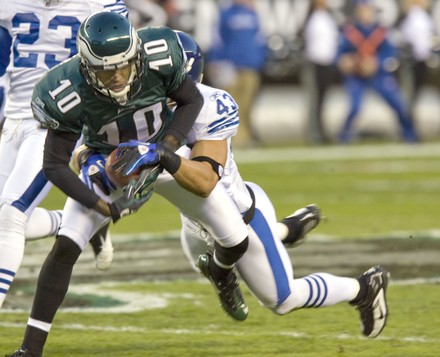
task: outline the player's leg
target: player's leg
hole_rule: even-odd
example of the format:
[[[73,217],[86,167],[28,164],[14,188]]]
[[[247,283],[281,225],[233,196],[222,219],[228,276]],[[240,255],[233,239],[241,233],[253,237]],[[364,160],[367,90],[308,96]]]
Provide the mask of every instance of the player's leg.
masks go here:
[[[349,112],[343,124],[343,126],[339,135],[339,141],[343,143],[349,142],[352,136],[352,127],[355,119],[361,107],[363,97],[366,85],[365,80],[360,79],[353,77],[347,77],[344,81],[344,85],[349,98],[350,106]]]
[[[155,191],[178,208],[181,213],[200,224],[214,239],[214,250],[212,254],[208,252],[198,258],[197,264],[202,273],[208,278],[215,287],[224,309],[233,319],[244,320],[247,316],[247,307],[238,285],[234,270],[234,266],[246,251],[248,242],[248,230],[242,219],[241,214],[223,186],[218,184],[207,199],[195,195],[179,186],[169,174],[163,172],[156,182]]]
[[[42,164],[43,148],[46,132],[37,128],[38,123],[31,121],[19,121],[6,120],[0,151],[0,159],[3,164],[7,162],[7,169],[2,167],[1,172],[2,177],[9,175],[4,184],[1,198],[0,215],[0,307],[4,300],[22,260],[24,252],[25,233],[26,225],[29,216],[35,208],[47,194],[51,187],[41,170]],[[9,154],[14,160],[8,159]]]
[[[94,232],[105,223],[108,219],[91,209],[87,210],[77,202],[69,198],[65,204],[63,219],[57,238],[51,251],[47,257],[43,265],[39,275],[36,291],[31,313],[28,321],[22,345],[23,349],[36,356],[41,355],[55,315],[65,296],[70,282],[73,267]]]
[[[61,222],[62,214],[61,210],[52,211],[37,207],[32,213],[26,225],[26,240],[38,239],[55,235]],[[97,231],[90,240],[91,245],[95,255],[96,267],[101,270],[105,270],[109,268],[112,262],[114,250],[109,231],[109,225],[106,225]],[[104,169],[101,163],[97,163],[98,160],[104,161],[104,156],[95,153],[84,146],[80,148],[83,152],[85,147],[90,153],[87,158],[84,158],[82,164],[87,165],[87,169],[80,175],[87,175],[90,171],[95,177],[85,180],[90,189],[94,190],[107,190],[114,189],[109,187],[103,182],[97,182],[98,178],[104,176],[98,176],[98,174],[105,175]],[[79,151],[75,150],[77,156]],[[78,166],[78,171],[82,170]]]
[[[405,141],[410,142],[417,142],[418,140],[417,135],[413,126],[413,121],[410,116],[409,108],[405,105],[403,96],[400,91],[397,81],[392,75],[388,74],[380,76],[371,83],[373,87],[384,99],[396,114],[402,130],[402,136]]]
[[[57,233],[61,223],[62,214],[62,210],[50,210],[40,207],[36,207],[33,211],[28,220],[26,225],[25,238],[28,242],[29,241],[40,239],[48,237],[54,237]]]
[[[196,265],[199,256],[205,254],[209,249],[213,250],[213,241],[210,237],[208,233],[197,223],[181,214],[181,219],[182,225],[181,229],[180,240],[182,247],[183,251],[189,262],[191,266],[195,271],[200,273],[200,269]]]
[[[283,315],[291,311],[303,308],[331,306],[343,302],[349,302],[360,309],[363,326],[363,333],[370,337],[376,337],[385,326],[387,315],[387,309],[385,297],[387,282],[387,273],[381,268],[375,268],[358,278],[339,277],[328,273],[316,273],[302,278],[294,279],[292,264],[285,248],[276,237],[276,223],[273,206],[264,191],[255,184],[249,184],[255,193],[257,203],[255,216],[250,224],[249,247],[247,252],[237,264],[237,268],[241,276],[252,292],[263,305],[271,309],[274,313]]]

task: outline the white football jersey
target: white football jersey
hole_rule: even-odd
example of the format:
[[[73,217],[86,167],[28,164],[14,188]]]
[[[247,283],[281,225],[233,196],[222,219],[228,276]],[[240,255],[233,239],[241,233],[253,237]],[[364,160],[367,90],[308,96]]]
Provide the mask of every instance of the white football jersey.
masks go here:
[[[76,42],[76,35],[80,25],[89,15],[99,11],[112,11],[127,16],[127,10],[122,0],[15,0],[0,0],[0,25],[8,30],[12,38],[10,61],[8,68],[10,90],[6,104],[5,114],[8,119],[33,119],[30,102],[34,86],[37,80],[51,68],[77,53]]]
[[[239,173],[231,148],[231,142],[232,138],[237,132],[239,123],[238,106],[234,99],[224,90],[218,89],[202,84],[197,84],[198,88],[203,96],[204,100],[204,104],[202,109],[191,130],[187,136],[189,146],[200,140],[228,140],[228,155],[223,174],[220,181],[225,187],[230,195],[236,203],[241,212],[246,212],[252,203],[247,189]]]

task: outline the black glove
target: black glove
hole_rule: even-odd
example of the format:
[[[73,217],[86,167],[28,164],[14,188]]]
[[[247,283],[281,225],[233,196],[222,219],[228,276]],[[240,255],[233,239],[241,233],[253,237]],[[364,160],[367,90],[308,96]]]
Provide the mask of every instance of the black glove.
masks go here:
[[[109,205],[110,210],[112,219],[114,223],[118,221],[121,217],[129,215],[135,212],[145,203],[150,199],[153,193],[153,189],[142,193],[142,195],[138,194],[136,186],[137,182],[133,179],[129,184],[124,187],[123,190],[122,196],[117,199]]]

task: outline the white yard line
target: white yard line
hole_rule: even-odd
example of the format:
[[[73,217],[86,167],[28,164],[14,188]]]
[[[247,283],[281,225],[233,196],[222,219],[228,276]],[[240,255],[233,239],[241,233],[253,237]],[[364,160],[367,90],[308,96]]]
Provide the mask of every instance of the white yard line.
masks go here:
[[[57,330],[73,330],[90,331],[130,333],[141,333],[158,332],[171,335],[205,335],[207,334],[229,336],[239,336],[245,333],[235,332],[224,330],[223,331],[211,326],[211,328],[205,326],[203,330],[189,329],[163,329],[155,330],[133,326],[103,326],[79,324],[57,324]],[[369,340],[361,335],[337,334],[330,334],[314,335],[301,332],[279,331],[272,333],[268,332],[263,335],[278,336],[284,336],[299,339],[310,339],[345,340]],[[397,337],[387,336],[380,336],[375,340],[403,342],[409,342],[423,344],[440,343],[440,339],[427,338],[422,336],[401,336]],[[0,327],[7,328],[13,328],[24,329],[24,323],[18,323],[0,322]]]

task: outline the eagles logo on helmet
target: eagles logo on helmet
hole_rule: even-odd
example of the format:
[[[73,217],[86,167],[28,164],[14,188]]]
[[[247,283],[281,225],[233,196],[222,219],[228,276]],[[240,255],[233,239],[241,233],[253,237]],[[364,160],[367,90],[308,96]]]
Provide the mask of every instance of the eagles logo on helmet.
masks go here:
[[[78,52],[81,59],[81,72],[89,84],[93,86],[97,92],[103,95],[114,103],[121,105],[125,105],[129,99],[135,95],[140,89],[143,70],[143,52],[141,49],[141,41],[137,34],[136,30],[128,20],[124,16],[111,12],[100,12],[91,16],[81,24],[77,36],[77,42]],[[111,72],[120,71],[124,69],[128,69],[128,75],[122,89],[112,87],[103,80],[106,72]]]

